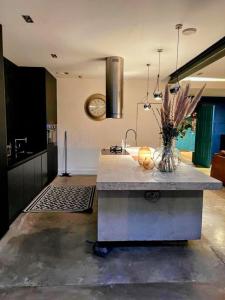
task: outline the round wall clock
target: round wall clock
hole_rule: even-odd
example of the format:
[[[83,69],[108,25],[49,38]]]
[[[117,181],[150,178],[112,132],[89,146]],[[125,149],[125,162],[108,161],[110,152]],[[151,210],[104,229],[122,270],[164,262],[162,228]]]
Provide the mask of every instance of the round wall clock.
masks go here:
[[[89,96],[85,102],[85,104],[84,106],[86,114],[92,119],[98,121],[105,119],[106,115],[106,98],[104,95],[100,94],[94,94],[90,96]]]

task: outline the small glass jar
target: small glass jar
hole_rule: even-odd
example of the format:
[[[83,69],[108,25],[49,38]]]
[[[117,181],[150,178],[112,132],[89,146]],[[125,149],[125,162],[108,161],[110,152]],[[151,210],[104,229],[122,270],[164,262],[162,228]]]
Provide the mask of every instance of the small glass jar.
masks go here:
[[[139,165],[144,167],[144,168],[149,170],[154,168],[154,162],[151,156],[151,149],[148,147],[141,147],[139,150],[138,155],[138,159]]]

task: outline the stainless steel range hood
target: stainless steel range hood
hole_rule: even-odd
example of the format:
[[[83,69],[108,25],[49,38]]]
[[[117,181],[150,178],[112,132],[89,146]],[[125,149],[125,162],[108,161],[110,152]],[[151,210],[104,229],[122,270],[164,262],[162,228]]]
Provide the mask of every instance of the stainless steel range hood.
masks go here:
[[[121,57],[115,56],[111,56],[113,57],[107,57],[106,60],[106,118],[118,118],[116,119],[122,118],[123,104],[123,71],[124,59]]]

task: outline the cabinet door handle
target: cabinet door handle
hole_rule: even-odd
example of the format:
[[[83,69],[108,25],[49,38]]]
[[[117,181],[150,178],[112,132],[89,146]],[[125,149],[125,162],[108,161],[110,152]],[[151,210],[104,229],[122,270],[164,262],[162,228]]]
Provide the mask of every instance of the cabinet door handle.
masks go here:
[[[145,199],[153,203],[155,203],[159,201],[160,197],[160,191],[145,191],[144,196]]]

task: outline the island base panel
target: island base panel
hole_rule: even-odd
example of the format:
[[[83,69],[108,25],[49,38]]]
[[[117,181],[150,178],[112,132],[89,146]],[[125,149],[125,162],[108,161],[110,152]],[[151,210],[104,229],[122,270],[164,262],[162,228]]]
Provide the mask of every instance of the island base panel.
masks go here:
[[[98,191],[98,242],[123,241],[166,241],[195,240],[201,238],[202,216],[203,191],[156,191],[155,196],[153,191]]]

